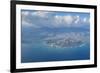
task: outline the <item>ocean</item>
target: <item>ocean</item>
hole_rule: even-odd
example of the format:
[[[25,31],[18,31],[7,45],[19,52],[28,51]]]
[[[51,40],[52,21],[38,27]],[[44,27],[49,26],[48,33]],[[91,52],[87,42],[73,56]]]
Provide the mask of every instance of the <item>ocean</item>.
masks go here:
[[[86,43],[88,42],[84,43],[86,44],[80,47],[70,47],[72,48],[68,47],[53,47],[45,46],[43,42],[44,41],[43,38],[47,37],[47,31],[45,34],[46,36],[42,37],[40,33],[44,32],[42,30],[41,32],[39,31],[36,33],[29,30],[26,31],[26,29],[23,33],[22,31],[22,37],[21,52],[21,62],[23,63],[38,62],[44,62],[59,61],[67,61],[82,60],[86,60],[90,59],[90,42]],[[83,29],[82,31],[84,32]],[[27,33],[24,33],[25,32]]]

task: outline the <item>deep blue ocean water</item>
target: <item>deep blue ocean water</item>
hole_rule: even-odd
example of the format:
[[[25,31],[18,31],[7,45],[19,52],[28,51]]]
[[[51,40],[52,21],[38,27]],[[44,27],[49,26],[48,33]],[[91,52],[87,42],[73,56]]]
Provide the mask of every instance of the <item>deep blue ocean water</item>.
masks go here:
[[[65,61],[72,60],[86,60],[90,58],[90,52],[89,45],[86,45],[86,46],[78,48],[45,48],[41,47],[33,48],[22,48],[22,62],[44,62],[47,61],[45,62],[50,61],[62,61],[67,60]]]
[[[42,38],[44,38],[39,34],[43,32],[44,31],[36,31],[38,33],[35,33],[35,31],[31,31],[31,28],[30,30],[26,30],[25,27],[22,31],[22,38],[21,53],[21,61],[22,63],[35,62],[41,62],[56,61],[64,61],[79,60],[85,60],[90,59],[90,43],[86,43],[85,45],[81,47],[71,48],[55,48],[44,46]],[[82,31],[84,31],[83,29]]]

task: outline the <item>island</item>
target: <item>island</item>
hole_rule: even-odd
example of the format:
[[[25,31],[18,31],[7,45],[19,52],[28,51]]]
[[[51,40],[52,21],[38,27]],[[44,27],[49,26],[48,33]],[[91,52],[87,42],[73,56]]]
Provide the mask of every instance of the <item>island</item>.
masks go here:
[[[89,34],[87,37],[86,33],[80,32],[69,32],[71,33],[57,34],[55,36],[51,36],[49,37],[48,35],[47,39],[46,37],[44,41],[45,45],[50,46],[48,47],[59,48],[74,48],[72,47],[76,48],[74,47],[80,47],[86,44],[87,41],[89,41]]]

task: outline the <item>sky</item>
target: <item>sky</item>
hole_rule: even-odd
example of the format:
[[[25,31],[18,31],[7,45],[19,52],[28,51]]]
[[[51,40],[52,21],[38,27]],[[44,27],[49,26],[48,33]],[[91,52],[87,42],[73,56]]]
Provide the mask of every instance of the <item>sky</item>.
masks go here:
[[[76,12],[67,12],[53,11],[46,11],[32,10],[21,10],[22,25],[23,27],[27,27],[40,28],[45,28],[43,27],[50,28],[59,28],[63,27],[61,28],[65,27],[67,28],[70,27],[88,27],[90,24],[90,13],[84,13],[80,12],[82,13]]]

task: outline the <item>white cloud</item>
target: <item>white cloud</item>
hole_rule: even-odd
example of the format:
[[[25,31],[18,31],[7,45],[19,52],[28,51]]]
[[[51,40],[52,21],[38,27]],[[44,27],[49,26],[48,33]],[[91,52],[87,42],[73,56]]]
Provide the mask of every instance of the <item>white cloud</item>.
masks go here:
[[[54,20],[56,23],[57,24],[53,24],[57,27],[58,26],[59,27],[63,26],[64,27],[71,27],[74,23],[78,23],[79,21],[79,16],[74,16],[70,15],[62,16],[56,15]]]
[[[37,11],[36,12],[32,12],[31,15],[34,16],[45,17],[47,17],[49,13],[49,12]]]
[[[39,26],[33,23],[23,20],[22,21],[22,26],[27,27],[29,27],[40,28]]]
[[[52,28],[67,27],[78,27],[86,25],[84,24],[88,22],[89,22],[89,18],[85,17],[81,17],[81,16],[77,14],[78,15],[65,14],[67,15],[58,15],[53,12],[38,11],[22,11],[22,24],[26,26],[30,26],[36,28],[47,27]]]
[[[22,11],[22,15],[26,16],[29,15],[30,12],[28,11]]]
[[[58,25],[58,27],[63,26],[63,27],[67,26],[67,27],[71,25],[73,23],[74,19],[74,17],[70,15],[63,16],[57,15],[55,17],[54,15],[54,20],[55,24],[53,24],[57,27]]]
[[[75,16],[76,21],[75,19],[75,24],[79,23],[80,19],[80,16],[79,15]]]
[[[89,23],[89,18],[85,17],[83,19],[84,24],[85,23]]]
[[[63,18],[61,17],[63,16],[57,16],[57,14],[54,18],[55,22],[58,24],[62,23]]]
[[[26,21],[22,21],[22,25],[27,26],[33,26],[30,24]]]
[[[70,15],[66,15],[68,16],[63,16],[64,22],[67,24],[65,25],[69,24],[72,24],[73,20],[74,22],[74,17]]]
[[[56,15],[55,18],[55,20],[57,24],[66,23],[66,26],[68,24],[72,24],[72,23],[74,20],[73,16],[69,15],[63,16]]]

